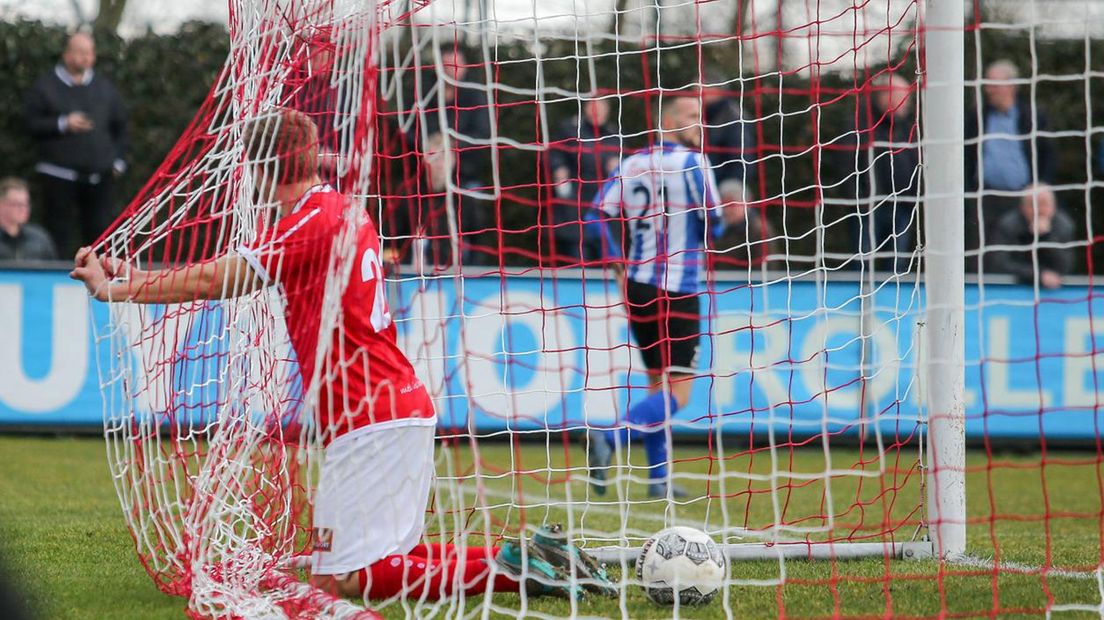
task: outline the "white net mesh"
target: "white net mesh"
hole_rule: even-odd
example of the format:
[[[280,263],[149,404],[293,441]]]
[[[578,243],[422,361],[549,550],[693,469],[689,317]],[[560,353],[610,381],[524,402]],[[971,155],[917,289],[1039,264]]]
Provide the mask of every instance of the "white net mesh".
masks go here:
[[[530,524],[565,523],[570,535],[610,562],[624,587],[622,615],[639,608],[632,552],[664,525],[686,525],[706,530],[734,556],[761,560],[734,571],[726,584],[725,601],[745,586],[777,587],[787,582],[788,557],[900,556],[908,542],[922,538],[924,416],[918,366],[922,302],[918,252],[920,167],[916,113],[917,5],[903,2],[877,8],[816,5],[805,11],[755,5],[742,14],[736,4],[618,5],[559,13],[550,5],[536,8],[537,19],[512,16],[507,7],[471,16],[462,4],[432,3],[419,15],[449,27],[412,27],[386,38],[381,63],[380,222],[404,261],[392,295],[405,349],[437,397],[444,435],[433,524],[446,539],[475,533],[508,536]],[[649,381],[611,263],[588,251],[589,202],[627,156],[658,141],[655,105],[686,92],[703,98],[705,147],[724,194],[724,233],[712,240],[711,272],[701,297],[703,342],[690,404],[671,417],[672,481],[690,490],[688,498],[650,497],[654,468],[639,443],[619,448],[605,495],[589,484],[585,432],[625,425],[628,406],[640,401]],[[484,602],[497,612],[514,613],[512,606]],[[616,222],[631,231],[632,217]]]
[[[178,304],[143,306],[126,303],[114,306],[110,330],[99,337],[112,347],[103,370],[109,462],[140,556],[163,591],[189,596],[189,612],[199,617],[349,617],[359,610],[314,590],[285,575],[290,560],[305,546],[318,432],[301,410],[317,406],[319,380],[309,370],[301,377],[284,320],[286,308],[276,289],[239,296],[246,279],[232,271],[213,285],[212,297],[235,297],[226,301],[193,300]],[[249,153],[247,128],[292,106],[316,117],[327,173],[351,195],[363,198],[369,168],[377,19],[375,2],[302,2],[230,3],[230,60],[194,123],[147,189],[100,246],[105,254],[124,260],[132,269],[167,269],[153,287],[171,288],[188,265],[202,264],[257,241],[272,218],[273,200],[259,184],[255,166],[273,165],[278,146],[274,140]],[[330,276],[319,290],[318,303],[326,309],[315,329],[332,334],[349,267],[341,232],[333,245]],[[347,222],[353,227],[363,206],[352,201]]]
[[[997,560],[900,566],[898,557],[929,553],[924,329],[921,93],[925,86],[922,10],[918,2],[856,3],[515,3],[435,2],[419,5],[318,2],[231,4],[231,62],[181,146],[101,247],[139,266],[199,262],[258,238],[269,206],[258,202],[241,135],[248,123],[295,99],[336,102],[336,114],[323,117],[321,138],[334,184],[367,208],[383,236],[388,298],[400,343],[434,398],[439,418],[436,480],[427,514],[426,542],[482,547],[549,523],[563,523],[569,537],[610,563],[618,600],[551,602],[526,595],[466,591],[459,576],[431,595],[419,584],[372,604],[410,615],[693,615],[646,604],[633,567],[633,550],[666,525],[704,529],[735,559],[718,601],[701,615],[934,615],[998,611],[1004,579],[1027,575],[1032,588],[1053,569],[1083,582],[1099,565],[1099,505],[1065,506],[1047,486],[1047,453],[1004,461],[989,442],[1028,437],[1046,447],[1048,425],[1069,414],[1086,428],[1097,423],[1092,289],[1069,289],[1052,305],[1044,281],[1044,253],[1080,248],[1091,267],[1093,163],[1051,181],[1057,190],[1086,198],[1073,238],[1012,243],[975,252],[979,259],[1014,247],[1029,253],[1030,292],[988,273],[969,294],[967,429],[986,449],[970,454],[966,474],[990,504],[971,504],[971,551]],[[193,614],[253,617],[360,613],[291,580],[282,569],[309,546],[310,500],[322,442],[309,419],[320,398],[298,380],[278,292],[219,302],[193,301],[153,308],[115,307],[103,374],[109,459],[139,554],[164,591],[189,595]],[[705,107],[696,151],[707,158],[721,193],[716,226],[705,230],[709,268],[700,294],[702,339],[689,402],[660,425],[669,454],[663,479],[640,443],[618,443],[606,485],[596,485],[585,452],[608,429],[656,430],[628,417],[651,383],[608,250],[639,224],[630,212],[597,218],[591,203],[627,156],[657,144],[657,105],[688,93]],[[1042,173],[1040,138],[1064,139],[1071,159],[1092,155],[1099,21],[1087,3],[1083,19],[1066,15],[1071,3],[1001,3],[995,16],[974,11],[970,91],[981,101],[983,68],[1006,52],[1015,56],[1032,111],[1053,85],[1079,84],[1079,120],[1026,132],[1032,181]],[[353,264],[337,244],[330,279],[319,298],[321,334],[343,329],[338,300]],[[1024,602],[1017,610],[1098,610],[1095,582],[1054,597]],[[1054,41],[1077,42],[1086,60],[1073,71],[1045,55]],[[1049,359],[1087,360],[1058,398],[1048,375],[1061,376]],[[333,56],[325,97],[310,94],[320,48]],[[986,196],[1019,199],[1024,191],[983,187],[965,213],[985,214]],[[1084,544],[1062,542],[1048,528],[1063,509]],[[903,576],[931,599],[900,605],[891,585]],[[1099,457],[1060,462],[1094,477]],[[656,482],[680,484],[688,495],[652,492]],[[629,256],[628,264],[662,263],[671,257]],[[1013,488],[1029,498],[1004,509]],[[340,376],[346,369],[330,367],[312,378]],[[1014,29],[1024,40],[988,38]],[[981,594],[963,584],[981,575]],[[1033,537],[1047,544],[1007,543]]]

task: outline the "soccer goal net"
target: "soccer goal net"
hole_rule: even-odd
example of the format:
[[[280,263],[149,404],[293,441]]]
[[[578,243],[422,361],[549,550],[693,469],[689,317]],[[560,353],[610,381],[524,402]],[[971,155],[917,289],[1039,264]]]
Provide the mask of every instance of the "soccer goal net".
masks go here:
[[[432,395],[438,415],[436,477],[426,513],[425,543],[484,547],[553,523],[610,567],[618,598],[553,601],[520,595],[411,591],[370,605],[387,613],[458,616],[923,616],[1100,611],[1102,603],[1096,309],[1091,280],[1077,279],[1093,266],[1094,121],[1101,34],[1066,2],[948,8],[912,2],[479,2],[231,1],[229,10],[230,56],[210,95],[179,144],[97,248],[140,269],[206,262],[262,239],[273,222],[255,170],[272,152],[248,152],[247,127],[288,107],[316,121],[323,180],[349,197],[348,223],[367,212],[380,231],[386,300],[400,343]],[[327,359],[343,326],[342,299],[350,272],[364,267],[339,234],[317,288],[317,351],[294,350],[279,286],[225,300],[189,299],[166,305],[113,304],[101,364],[109,463],[139,555],[161,590],[186,597],[195,617],[343,617],[363,610],[305,585],[313,502],[325,437],[315,418],[326,376],[351,370],[319,363],[313,377],[301,373],[302,358]],[[730,562],[711,609],[655,608],[642,593],[634,561],[645,541],[669,525],[702,529],[718,543]],[[666,396],[651,419],[632,415],[657,392]],[[632,318],[662,306],[652,334]],[[242,281],[231,274],[217,288],[224,297]],[[1058,440],[1088,451],[1055,452]]]
[[[720,541],[733,564],[721,609],[742,616],[734,594],[756,587],[767,591],[794,582],[793,558],[825,560],[811,575],[845,558],[904,558],[963,552],[961,484],[962,412],[954,392],[955,361],[939,358],[937,406],[950,424],[938,459],[927,455],[932,401],[923,361],[927,330],[951,330],[962,300],[924,326],[921,115],[923,21],[917,3],[765,10],[750,3],[659,5],[643,3],[521,20],[500,14],[471,19],[457,6],[430,4],[420,16],[433,25],[389,33],[380,72],[379,221],[403,258],[395,288],[407,348],[439,396],[442,439],[437,519],[504,536],[523,523],[561,521],[634,584],[633,555],[656,530],[672,525],[696,526]],[[657,466],[647,441],[614,441],[613,467],[597,485],[586,455],[610,428],[649,430],[630,414],[657,382],[646,361],[654,348],[629,323],[653,302],[627,299],[617,272],[623,265],[634,282],[645,272],[680,297],[679,276],[664,269],[695,251],[678,234],[702,241],[701,346],[688,405],[667,412],[661,428],[670,449],[670,467]],[[666,102],[687,95],[700,103],[704,119],[689,148],[708,156],[719,194],[715,223],[689,231],[678,220],[679,192],[667,186],[663,231],[653,232],[651,216],[625,208],[605,222],[613,233],[592,224],[605,191],[620,191],[627,206],[657,172],[627,172],[621,163],[643,150],[669,147],[670,134],[660,134]],[[687,335],[665,337],[673,358]],[[954,541],[935,540],[934,517]],[[611,243],[625,254],[619,265],[608,257]],[[943,501],[944,514],[931,511],[928,495]]]

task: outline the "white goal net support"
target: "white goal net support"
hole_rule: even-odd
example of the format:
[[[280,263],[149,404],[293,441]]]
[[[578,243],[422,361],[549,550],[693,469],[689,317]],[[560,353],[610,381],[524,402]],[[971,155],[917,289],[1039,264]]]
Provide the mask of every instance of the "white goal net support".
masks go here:
[[[320,445],[319,427],[307,412],[318,406],[320,381],[297,363],[309,353],[293,350],[284,318],[286,308],[275,288],[241,296],[239,274],[230,273],[211,296],[231,299],[208,302],[207,295],[167,305],[112,304],[110,329],[98,336],[110,350],[102,371],[109,464],[141,560],[162,591],[188,597],[188,613],[195,617],[369,617],[362,608],[309,587],[292,572],[297,557],[309,549],[310,507]],[[354,197],[343,220],[349,227],[363,211],[371,167],[378,32],[387,25],[387,3],[320,0],[309,2],[230,2],[229,13],[230,49],[228,61],[198,115],[157,173],[97,248],[137,269],[165,268],[164,280],[150,286],[169,288],[187,266],[208,262],[262,239],[272,222],[276,204],[258,179],[258,169],[289,164],[274,155],[289,147],[271,142],[249,152],[249,128],[279,117],[282,109],[296,109],[317,124],[321,166],[327,179]],[[324,277],[316,286],[321,315],[317,325],[320,358],[326,356],[328,335],[339,329],[335,309],[352,263],[346,256],[348,231],[338,233]]]
[[[231,57],[204,107],[161,170],[101,243],[100,250],[138,265],[184,265],[215,257],[258,238],[270,205],[258,203],[241,132],[277,107],[298,107],[318,121],[327,177],[375,220],[385,244],[388,299],[402,346],[434,398],[439,418],[436,482],[427,514],[426,542],[484,547],[552,522],[609,564],[620,591],[616,603],[550,603],[524,596],[400,596],[372,606],[414,615],[649,615],[632,564],[640,544],[665,526],[684,525],[708,532],[733,561],[712,615],[747,617],[763,601],[780,615],[965,615],[998,611],[1006,576],[1047,584],[1052,572],[1084,584],[1099,576],[1099,488],[1089,485],[1097,506],[1066,506],[1048,486],[1048,464],[1095,473],[1100,462],[1093,290],[1067,276],[1065,290],[1049,290],[1050,253],[1069,251],[1067,273],[1092,266],[1092,161],[1075,177],[1044,178],[1041,139],[1066,138],[1091,160],[1096,33],[1073,17],[1040,18],[1048,2],[992,13],[916,3],[608,2],[527,4],[448,1],[380,4],[339,0],[240,2],[230,3]],[[277,293],[260,293],[220,302],[193,301],[167,306],[114,305],[102,371],[109,461],[139,555],[161,590],[189,597],[189,612],[198,617],[352,616],[362,609],[309,589],[289,567],[309,548],[312,489],[322,451],[310,414],[320,398],[298,374]],[[650,389],[641,344],[633,335],[611,248],[630,249],[639,218],[624,213],[601,219],[592,202],[630,154],[659,144],[657,107],[679,95],[697,99],[704,112],[696,146],[719,184],[718,218],[697,233],[704,245],[700,348],[689,403],[658,425],[668,451],[664,478],[639,443],[618,443],[605,485],[593,478],[585,451],[600,433],[626,427],[628,412]],[[1081,84],[1081,124],[1011,126],[989,146],[967,127],[986,125],[987,86],[1018,83],[1032,112],[1042,107],[1046,85]],[[1043,181],[1088,203],[1068,239],[993,240],[995,218],[1047,198],[1026,186]],[[971,178],[1001,148],[1020,148],[1030,179],[1014,191]],[[336,249],[320,301],[322,344],[340,324],[339,303],[350,259]],[[1102,602],[1094,583],[1014,604],[1019,611],[1098,610]],[[1040,66],[1050,40],[1079,43],[1085,59],[1075,70]],[[1048,434],[1097,448],[1082,458],[1047,456]],[[897,603],[889,584],[901,577],[933,594],[924,603]],[[1019,285],[989,261],[1017,251],[1030,256]],[[1004,460],[992,450],[1003,441],[1027,442],[1040,452]],[[981,576],[983,596],[949,602],[947,593]],[[1078,549],[1051,532],[1060,517],[1088,541]],[[1009,54],[1020,77],[981,74]],[[1010,211],[984,205],[989,197],[1016,199]],[[1045,508],[1005,499],[1022,492]],[[629,252],[626,264],[652,260]]]
[[[439,396],[445,470],[438,483],[447,502],[434,507],[482,532],[505,536],[523,523],[564,521],[603,558],[628,569],[640,544],[663,525],[691,525],[723,541],[730,557],[766,561],[776,567],[749,579],[734,570],[732,586],[783,584],[787,558],[909,557],[962,552],[962,539],[940,552],[929,537],[927,437],[931,404],[923,352],[930,331],[948,329],[962,303],[926,327],[922,273],[920,115],[922,24],[919,4],[903,2],[884,7],[822,6],[773,14],[754,4],[623,5],[565,15],[539,9],[537,20],[466,12],[459,4],[431,3],[419,16],[426,20],[385,39],[380,81],[379,220],[400,258],[394,296],[406,349]],[[649,381],[613,269],[595,233],[593,200],[623,158],[659,142],[657,105],[684,94],[700,99],[705,113],[698,150],[710,157],[724,202],[717,230],[707,232],[710,270],[702,295],[702,348],[690,405],[668,420],[674,481],[693,489],[688,498],[649,497],[652,466],[639,445],[621,446],[607,495],[588,485],[585,431],[626,425],[626,410],[646,392]],[[960,430],[962,412],[949,392],[935,401]],[[957,537],[963,527],[961,495],[946,522]],[[949,450],[961,460],[962,438],[950,433]],[[963,371],[953,359],[936,381]],[[619,223],[630,235],[635,222],[626,214]]]

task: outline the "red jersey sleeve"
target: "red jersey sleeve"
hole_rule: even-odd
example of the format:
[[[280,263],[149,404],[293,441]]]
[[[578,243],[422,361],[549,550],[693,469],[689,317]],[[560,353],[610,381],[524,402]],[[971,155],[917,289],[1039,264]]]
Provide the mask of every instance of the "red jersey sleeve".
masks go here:
[[[279,281],[286,282],[291,278],[297,278],[312,268],[327,264],[332,240],[332,232],[326,230],[322,210],[309,206],[279,219],[276,225],[263,232],[254,243],[240,246],[237,251],[250,265],[256,274],[267,284]]]

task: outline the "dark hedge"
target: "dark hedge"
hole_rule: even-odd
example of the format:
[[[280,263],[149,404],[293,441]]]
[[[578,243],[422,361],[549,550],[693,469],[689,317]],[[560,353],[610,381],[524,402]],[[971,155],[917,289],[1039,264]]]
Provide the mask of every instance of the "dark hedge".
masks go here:
[[[766,210],[775,232],[792,238],[786,246],[775,245],[774,251],[813,255],[817,246],[813,204],[817,201],[816,184],[826,150],[807,147],[842,132],[860,104],[863,77],[845,78],[833,73],[818,74],[814,66],[812,83],[806,73],[783,76],[771,75],[743,83],[744,105],[757,116],[769,117],[760,126],[762,165],[757,194],[786,196],[770,203]],[[166,154],[202,102],[227,54],[228,38],[222,26],[190,22],[174,33],[165,35],[150,33],[131,39],[100,35],[98,70],[114,79],[130,108],[132,123],[132,166],[119,185],[120,205],[136,193]],[[1104,41],[1030,39],[1028,31],[985,29],[966,33],[967,79],[974,79],[977,65],[1008,57],[1026,70],[1034,57],[1041,77],[1036,81],[1036,102],[1048,110],[1054,130],[1081,132],[1098,125],[1104,112],[1091,104],[1104,99]],[[730,44],[711,44],[707,48],[674,46],[643,54],[624,46],[598,45],[595,63],[601,91],[627,93],[612,110],[625,134],[639,133],[650,124],[648,88],[683,88],[697,81],[701,66],[736,68],[737,49]],[[8,76],[8,87],[0,92],[0,175],[31,176],[36,154],[33,143],[22,128],[22,94],[32,81],[56,63],[66,35],[63,28],[34,21],[0,22],[0,74]],[[536,229],[542,197],[534,186],[543,165],[538,152],[506,150],[500,155],[502,182],[512,198],[502,202],[502,224],[516,244],[537,248]],[[498,92],[499,134],[529,144],[540,140],[544,132],[531,97]],[[531,49],[517,42],[498,45],[491,63],[496,81],[528,89],[536,82],[537,68]],[[1058,183],[1085,183],[1092,177],[1085,136],[1058,137]],[[1089,236],[1088,220],[1097,221],[1104,196],[1097,190],[1061,192],[1060,201],[1078,223],[1082,238]],[[590,81],[588,66],[573,59],[543,62],[543,83],[573,90]],[[837,223],[824,229],[824,246],[830,251],[849,252],[851,241],[849,224]],[[573,41],[546,42],[543,56],[552,58],[586,53],[582,45]],[[551,128],[576,111],[576,102],[551,100],[546,105]],[[904,75],[913,75],[915,51],[906,39],[892,55]],[[824,222],[834,222],[844,211],[828,207],[823,212]],[[532,262],[525,253],[507,254],[509,262]],[[1079,269],[1084,270],[1095,249],[1079,255]],[[644,145],[645,137],[628,138],[627,148]],[[967,108],[973,110],[975,89],[967,89]],[[1049,78],[1044,76],[1084,76],[1075,80]],[[656,75],[664,76],[661,85],[653,82]]]
[[[131,39],[100,35],[96,36],[98,58],[96,70],[111,78],[120,90],[131,116],[131,142],[130,169],[119,181],[116,198],[121,206],[141,188],[171,148],[201,104],[226,57],[229,41],[224,27],[192,21],[183,25],[179,31],[168,35],[150,33]],[[0,75],[8,75],[8,88],[0,90],[0,175],[17,175],[32,179],[36,155],[35,143],[24,130],[22,116],[24,93],[37,77],[56,66],[67,36],[65,28],[22,19],[15,22],[0,22]]]

